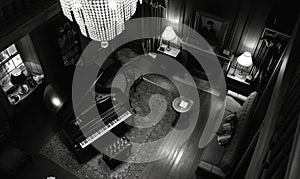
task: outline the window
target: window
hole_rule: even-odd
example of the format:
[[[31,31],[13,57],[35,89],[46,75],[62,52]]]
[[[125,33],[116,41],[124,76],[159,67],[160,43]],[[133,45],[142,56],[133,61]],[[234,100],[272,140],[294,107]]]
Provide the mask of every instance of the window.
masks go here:
[[[0,84],[4,92],[6,92],[13,87],[13,86],[10,81],[10,79],[11,71],[16,68],[20,68],[27,77],[28,74],[22,59],[15,45],[16,44],[13,44],[7,48],[0,53]]]

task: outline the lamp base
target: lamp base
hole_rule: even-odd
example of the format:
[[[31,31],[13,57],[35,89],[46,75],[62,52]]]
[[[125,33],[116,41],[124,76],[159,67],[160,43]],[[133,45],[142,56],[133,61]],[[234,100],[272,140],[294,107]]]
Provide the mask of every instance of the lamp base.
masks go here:
[[[236,64],[234,69],[232,73],[231,74],[232,76],[236,76],[235,72],[236,73],[237,64]]]
[[[170,46],[170,42],[169,40],[166,48],[167,51],[170,51],[171,50]]]

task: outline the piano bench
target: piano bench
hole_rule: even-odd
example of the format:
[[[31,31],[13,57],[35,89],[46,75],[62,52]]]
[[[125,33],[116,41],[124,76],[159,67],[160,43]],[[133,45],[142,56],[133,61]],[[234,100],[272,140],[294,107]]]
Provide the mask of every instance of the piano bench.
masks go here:
[[[115,141],[105,148],[105,152],[108,153],[110,153],[110,156],[103,154],[103,159],[109,167],[111,169],[113,169],[119,165],[129,157],[131,153],[132,145],[129,140],[125,137],[119,139],[116,141]]]
[[[118,160],[118,159],[122,159],[124,160],[128,158],[130,156],[131,152],[131,147],[127,147],[115,156],[113,157],[115,158],[112,158],[106,155],[103,155],[103,159],[107,165],[108,165],[110,169],[114,169],[115,168],[122,163],[124,162],[122,160]]]

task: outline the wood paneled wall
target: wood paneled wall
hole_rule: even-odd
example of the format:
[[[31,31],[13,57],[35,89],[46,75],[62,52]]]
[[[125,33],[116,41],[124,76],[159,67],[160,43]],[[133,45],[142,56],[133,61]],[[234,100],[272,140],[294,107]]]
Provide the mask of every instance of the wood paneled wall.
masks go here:
[[[39,26],[46,22],[59,12],[61,12],[61,8],[58,1],[54,0],[45,0],[41,1],[33,0],[34,2],[32,6],[29,2],[30,5],[20,9],[17,14],[13,14],[7,18],[0,19],[0,48],[1,50],[18,40]],[[1,14],[3,9],[0,9],[0,17],[4,17]]]
[[[55,80],[56,77],[64,71],[64,67],[57,40],[57,35],[56,33],[59,27],[66,21],[66,16],[65,18],[62,14],[58,14],[53,18],[45,24],[37,28],[33,31],[30,34],[30,35],[38,57],[44,72],[46,82],[50,82],[54,80]]]
[[[298,4],[298,1],[292,0],[284,0],[286,1],[278,0],[274,0],[274,4],[269,16],[268,20],[265,26],[272,29],[286,34],[291,35],[296,22],[299,15],[300,11]]]
[[[168,2],[167,18],[172,21],[178,20],[183,23],[188,24],[194,19],[195,11],[205,12],[205,13],[214,15],[230,21],[230,25],[228,31],[227,37],[225,41],[225,46],[230,50],[238,54],[239,54],[246,50],[252,52],[254,51],[264,27],[269,13],[272,7],[273,0],[266,0],[262,1],[258,0],[228,0],[230,1],[216,0],[172,0]]]
[[[269,13],[272,7],[273,1],[274,0],[263,0],[265,1],[256,0],[255,2],[251,1],[250,4],[242,8],[246,8],[249,7],[249,11],[247,16],[248,16],[244,24],[245,26],[244,30],[242,31],[240,43],[238,44],[236,53],[237,52],[239,54],[245,52],[243,51],[248,51],[252,53],[253,53],[259,41],[261,35],[265,26]]]

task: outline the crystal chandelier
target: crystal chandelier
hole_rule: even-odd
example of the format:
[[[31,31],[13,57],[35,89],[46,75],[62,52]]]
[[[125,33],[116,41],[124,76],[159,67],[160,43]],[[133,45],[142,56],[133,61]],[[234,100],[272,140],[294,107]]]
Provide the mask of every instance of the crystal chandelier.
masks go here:
[[[75,20],[79,26],[80,30],[83,35],[100,42],[107,46],[109,40],[111,40],[116,36],[120,34],[125,28],[125,21],[129,20],[136,10],[138,0],[60,0],[61,7],[64,15],[71,21]]]

